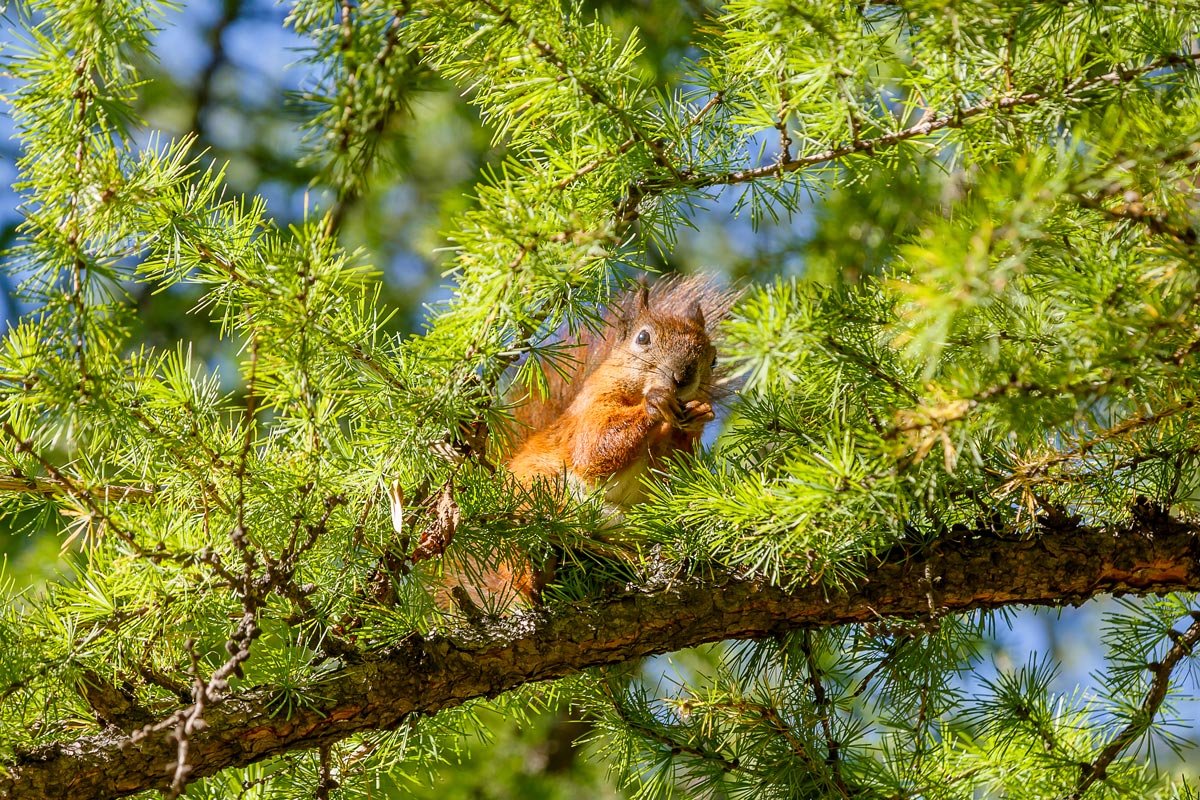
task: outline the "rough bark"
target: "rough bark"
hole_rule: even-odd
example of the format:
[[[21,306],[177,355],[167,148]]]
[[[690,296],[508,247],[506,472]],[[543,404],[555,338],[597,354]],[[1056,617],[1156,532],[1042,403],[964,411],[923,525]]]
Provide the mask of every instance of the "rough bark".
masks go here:
[[[948,613],[1010,605],[1071,605],[1105,593],[1149,594],[1200,589],[1200,526],[1145,515],[1119,530],[1102,530],[1074,525],[1043,531],[1033,539],[1007,539],[984,533],[966,533],[915,552],[898,547],[870,568],[858,588],[842,594],[814,586],[785,591],[762,582],[723,575],[679,579],[586,604],[527,613],[478,628],[423,638],[416,635],[394,648],[370,654],[330,676],[314,693],[324,698],[318,708],[300,708],[289,718],[268,716],[269,690],[250,690],[205,710],[206,728],[191,739],[189,757],[194,779],[292,750],[320,747],[358,732],[394,728],[411,714],[431,714],[473,698],[493,696],[526,683],[553,679],[584,669],[719,640],[757,638],[789,630],[930,614],[931,606]],[[177,746],[164,735],[154,735],[132,745],[125,734],[111,727],[101,733],[43,747],[0,767],[0,798],[98,798],[119,796],[169,784]]]

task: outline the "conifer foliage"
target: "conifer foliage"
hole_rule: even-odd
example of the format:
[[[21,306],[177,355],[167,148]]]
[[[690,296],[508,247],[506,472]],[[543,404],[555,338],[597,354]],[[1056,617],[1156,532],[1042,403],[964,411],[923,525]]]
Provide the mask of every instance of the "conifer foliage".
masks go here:
[[[591,722],[591,749],[612,763],[615,783],[636,797],[1074,798],[1195,796],[1165,757],[1197,735],[1173,704],[1195,685],[1200,583],[1200,249],[1196,226],[1200,123],[1200,2],[743,0],[699,5],[685,68],[663,75],[645,69],[639,31],[617,31],[585,6],[539,0],[295,0],[287,23],[306,38],[322,83],[304,97],[306,147],[331,200],[296,226],[279,226],[262,198],[233,196],[188,141],[150,135],[135,113],[152,31],[174,23],[171,4],[116,0],[30,0],[19,45],[3,54],[12,89],[6,99],[20,140],[21,243],[3,256],[24,305],[0,344],[0,509],[10,524],[59,535],[72,569],[36,592],[10,593],[0,613],[0,797],[108,797],[152,791],[192,797],[362,797],[436,772],[488,717],[564,707]],[[594,504],[564,510],[551,488],[524,496],[499,468],[516,398],[567,365],[554,331],[597,325],[600,307],[729,199],[752,220],[815,219],[803,277],[782,277],[773,264],[745,276],[720,357],[741,382],[710,451],[677,462],[620,528],[605,528]],[[452,293],[417,336],[392,334],[371,253],[342,247],[343,213],[377,173],[380,142],[422,88],[441,80],[466,93],[500,154],[449,231]],[[1005,606],[1080,603],[1109,592],[1127,596],[1104,624],[1095,692],[1056,695],[1050,655],[969,683]],[[446,614],[431,601],[441,560],[412,557],[417,547],[452,535],[451,549],[487,561],[518,547],[538,560],[554,549],[566,567],[539,607]],[[152,349],[134,337],[135,294],[200,288],[199,314],[240,356],[217,369],[188,345]],[[637,658],[714,642],[670,685],[639,672]]]

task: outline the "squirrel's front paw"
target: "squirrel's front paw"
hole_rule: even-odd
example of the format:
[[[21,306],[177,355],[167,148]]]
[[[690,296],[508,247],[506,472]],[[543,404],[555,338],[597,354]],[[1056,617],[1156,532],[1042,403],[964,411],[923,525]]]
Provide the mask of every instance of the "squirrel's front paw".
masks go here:
[[[674,425],[677,417],[677,405],[673,394],[667,389],[656,387],[647,391],[645,396],[646,408],[651,420],[658,422],[664,422],[670,425]]]
[[[709,422],[715,419],[715,415],[711,405],[705,401],[691,400],[684,405],[678,421],[678,427],[687,432],[699,432]]]

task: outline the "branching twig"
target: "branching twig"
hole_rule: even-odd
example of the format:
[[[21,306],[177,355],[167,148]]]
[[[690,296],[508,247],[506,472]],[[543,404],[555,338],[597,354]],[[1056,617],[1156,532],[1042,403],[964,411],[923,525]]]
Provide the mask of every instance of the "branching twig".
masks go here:
[[[1147,210],[1140,197],[1134,196],[1127,197],[1126,201],[1117,206],[1106,205],[1099,196],[1079,193],[1076,197],[1080,205],[1098,212],[1115,221],[1124,222],[1132,222],[1143,226],[1153,234],[1172,238],[1185,245],[1194,246],[1199,240],[1195,230],[1189,227],[1175,226],[1167,215]]]
[[[1106,778],[1108,768],[1116,758],[1148,729],[1164,700],[1169,689],[1172,673],[1185,658],[1191,655],[1200,638],[1200,611],[1191,611],[1192,623],[1184,633],[1180,634],[1172,629],[1170,633],[1173,644],[1162,661],[1146,665],[1153,677],[1148,691],[1140,707],[1126,727],[1119,732],[1090,764],[1083,764],[1079,780],[1069,800],[1079,800],[1093,784]]]
[[[191,660],[190,672],[193,684],[193,703],[159,722],[147,725],[129,737],[136,743],[152,733],[170,729],[177,744],[176,764],[168,795],[174,799],[184,791],[192,769],[188,762],[191,735],[206,726],[203,716],[207,706],[223,698],[231,676],[243,674],[241,666],[250,656],[250,645],[260,632],[257,623],[258,610],[264,602],[263,591],[255,580],[258,560],[250,546],[245,526],[245,477],[248,459],[253,442],[255,405],[255,388],[258,351],[257,339],[251,338],[251,355],[245,408],[243,441],[235,473],[238,484],[238,495],[235,509],[236,521],[230,539],[242,555],[243,571],[239,577],[222,568],[219,556],[207,550],[200,558],[216,568],[241,596],[243,611],[242,617],[226,645],[229,656],[225,663],[214,671],[207,681],[200,677],[199,657],[196,652],[194,640],[189,639],[185,646]]]
[[[599,156],[578,169],[570,175],[557,182],[553,188],[557,190],[562,190],[589,174],[604,164],[615,160],[629,151],[637,144],[638,139],[631,137],[624,142],[613,152]]]
[[[718,752],[698,746],[688,741],[671,736],[662,730],[634,717],[621,699],[616,696],[607,680],[601,680],[601,686],[614,712],[624,725],[636,731],[642,736],[663,746],[673,753],[685,753],[699,759],[716,763],[726,772],[737,770],[741,764],[735,759],[729,758]]]
[[[64,494],[81,502],[86,506],[92,517],[96,519],[141,553],[145,552],[133,535],[116,522],[100,505],[90,492],[79,485],[38,452],[31,441],[19,436],[9,421],[5,419],[0,425],[0,429],[13,441],[19,450],[34,458],[56,483],[64,487]]]
[[[351,150],[355,114],[361,113],[355,104],[365,65],[348,56],[353,53],[353,5],[347,0],[342,0],[339,27],[341,57],[344,77],[342,83],[347,90],[342,110],[331,132],[336,143],[335,148],[340,156],[345,157]],[[355,183],[349,188],[340,186],[337,198],[325,215],[324,232],[327,237],[333,237],[341,225],[348,210],[361,195],[362,183]],[[401,25],[409,9],[409,2],[394,10],[387,27],[382,47],[370,64],[376,69],[383,69],[394,53],[399,42]],[[399,104],[392,95],[384,99],[382,109],[369,127],[369,135],[376,136],[381,135]],[[364,184],[373,162],[376,148],[370,147],[356,171]],[[388,83],[384,88],[390,93],[394,85]]]
[[[846,697],[851,700],[855,699],[863,695],[875,679],[886,670],[890,668],[903,650],[914,638],[914,634],[906,630],[894,632],[894,639],[883,656],[859,681],[857,685]],[[869,630],[867,635],[874,635]]]
[[[780,103],[774,127],[778,131],[779,143],[779,149],[777,155],[777,163],[782,164],[792,160],[791,146],[792,142],[788,129],[788,121],[791,113],[787,79],[786,73],[781,70],[778,81],[780,96]],[[853,139],[858,139],[857,134]]]
[[[877,360],[868,358],[865,354],[851,348],[841,342],[831,334],[824,338],[824,343],[829,350],[842,357],[860,366],[876,378],[885,383],[897,392],[915,403],[920,403],[920,396],[914,391],[902,383],[895,377],[887,372]]]
[[[586,97],[621,121],[624,126],[629,130],[631,137],[645,144],[660,158],[659,147],[652,137],[643,130],[630,115],[628,111],[613,99],[597,85],[580,76],[553,46],[541,39],[513,16],[512,10],[502,6],[492,0],[474,0],[496,16],[499,24],[509,26],[520,35],[528,39],[540,58],[555,68],[567,79],[573,82]],[[679,174],[664,160],[660,164],[669,168],[679,178]]]
[[[398,380],[358,342],[348,342],[315,319],[311,325],[330,343],[349,354],[354,360],[364,365],[392,389],[401,392],[408,392],[408,387]],[[202,241],[192,241],[192,245],[201,261],[215,267],[238,283],[262,293],[265,297],[273,297],[281,299],[278,285],[270,284],[248,277],[229,259],[215,252]]]
[[[1183,55],[1172,55],[1158,58],[1138,67],[1119,67],[1102,75],[1074,80],[1057,93],[1048,88],[1037,89],[1014,95],[1008,93],[944,115],[932,117],[905,129],[760,167],[721,173],[698,174],[688,177],[681,186],[694,188],[745,183],[765,178],[778,177],[807,167],[838,160],[850,155],[889,148],[903,142],[945,129],[960,128],[966,121],[989,113],[1036,105],[1057,96],[1079,96],[1106,85],[1119,85],[1156,71],[1175,66],[1192,67],[1200,58],[1200,51]],[[648,193],[671,187],[647,183],[640,187],[643,192]]]
[[[1098,446],[1124,437],[1170,418],[1194,409],[1200,403],[1200,399],[1192,398],[1152,413],[1145,414],[1125,420],[1070,448],[1030,461],[1014,470],[1008,482],[1002,490],[1009,490],[1043,474],[1052,467],[1085,456]]]
[[[718,91],[690,118],[685,128],[684,133],[688,132],[701,122],[712,110],[724,101],[724,91]]]
[[[190,639],[184,644],[190,659],[190,673],[193,683],[193,705],[183,714],[178,716],[173,733],[173,737],[177,743],[177,758],[171,784],[166,796],[176,799],[185,789],[190,768],[187,759],[191,734],[203,728],[203,713],[209,690],[200,675],[199,658],[196,652],[194,640]]]

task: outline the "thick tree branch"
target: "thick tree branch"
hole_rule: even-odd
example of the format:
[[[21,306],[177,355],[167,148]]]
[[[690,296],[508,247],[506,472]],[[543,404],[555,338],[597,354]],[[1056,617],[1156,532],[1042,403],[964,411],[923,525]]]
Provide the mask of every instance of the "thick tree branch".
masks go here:
[[[1160,515],[1140,515],[1118,531],[1078,526],[1046,530],[1031,539],[1004,538],[982,531],[939,543],[936,562],[898,547],[870,569],[860,587],[840,594],[818,586],[786,591],[761,582],[724,576],[680,579],[665,587],[636,589],[594,603],[533,612],[497,622],[486,630],[467,629],[425,638],[418,635],[386,651],[373,653],[327,677],[311,692],[316,704],[299,706],[291,718],[270,716],[272,688],[249,690],[205,709],[206,728],[191,735],[188,758],[193,779],[299,749],[318,748],[364,730],[393,729],[414,714],[432,714],[474,698],[494,696],[526,683],[553,679],[587,668],[725,639],[758,638],[793,629],[870,622],[886,616],[918,617],[930,614],[928,586],[922,579],[931,563],[942,614],[1023,604],[1054,605],[1079,602],[1104,593],[1146,594],[1200,590],[1200,525],[1181,523]],[[177,743],[154,735],[131,745],[128,735],[112,727],[98,734],[40,748],[0,767],[0,798],[94,798],[119,796],[169,784]]]

